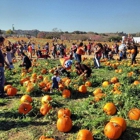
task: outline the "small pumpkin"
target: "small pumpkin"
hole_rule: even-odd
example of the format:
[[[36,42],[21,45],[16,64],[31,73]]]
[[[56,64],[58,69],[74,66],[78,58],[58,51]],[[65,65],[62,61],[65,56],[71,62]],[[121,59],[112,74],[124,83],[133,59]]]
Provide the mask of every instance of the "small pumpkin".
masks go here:
[[[23,95],[20,100],[22,102],[20,103],[26,102],[31,103],[32,101],[32,100],[31,96],[27,95]]]
[[[80,85],[78,89],[80,93],[86,93],[87,91],[87,89],[85,85],[81,85],[81,87]]]
[[[98,88],[94,90],[93,94],[96,95],[103,92],[102,91],[100,88]]]
[[[77,139],[75,140],[94,140],[94,139],[91,132],[90,131],[86,129],[83,129],[79,131],[77,135]]]
[[[63,117],[58,118],[57,123],[57,129],[62,132],[69,132],[72,128],[72,121],[70,117],[65,115],[61,116]]]
[[[42,104],[45,104],[52,100],[52,97],[50,95],[47,95],[43,96],[41,100]]]
[[[128,112],[128,116],[130,120],[139,120],[140,118],[140,110],[137,108],[133,108]]]
[[[94,101],[98,102],[99,101],[104,97],[107,96],[103,93],[99,93],[94,96]]]
[[[17,89],[15,87],[11,87],[7,89],[7,95],[10,96],[15,96],[17,93]]]
[[[62,96],[65,98],[69,98],[71,94],[70,90],[66,89],[64,89],[62,93]]]
[[[40,113],[43,115],[45,115],[49,112],[52,107],[51,108],[50,104],[43,104],[40,109]]]
[[[115,107],[114,103],[110,102],[108,104],[107,102],[103,108],[104,112],[105,112],[109,115],[114,115],[115,114],[117,110],[116,109],[116,105]]]
[[[20,114],[24,114],[24,115],[31,111],[32,108],[31,104],[30,104],[26,102],[22,103],[19,107],[18,110]]]
[[[47,70],[46,69],[42,69],[41,72],[41,74],[46,74],[47,72]]]
[[[109,139],[113,140],[117,140],[121,135],[122,133],[122,127],[119,125],[113,122],[108,122],[110,123],[107,123],[104,129],[104,133],[106,137],[107,136]]]
[[[56,114],[58,114],[58,118],[59,118],[65,115],[71,117],[71,111],[67,108],[63,108],[57,111],[59,112]]]
[[[85,86],[90,87],[92,86],[90,85],[92,85],[90,81],[86,81],[85,84]]]
[[[39,139],[40,140],[54,140],[56,139],[45,137],[47,136],[42,135]]]
[[[102,84],[103,87],[107,87],[111,84],[107,81],[104,81]]]
[[[9,88],[13,87],[11,86],[13,85],[7,85],[5,86],[4,87],[4,88],[5,93],[8,89]]]
[[[119,81],[117,77],[112,77],[114,78],[111,78],[110,82],[114,84],[118,82]]]

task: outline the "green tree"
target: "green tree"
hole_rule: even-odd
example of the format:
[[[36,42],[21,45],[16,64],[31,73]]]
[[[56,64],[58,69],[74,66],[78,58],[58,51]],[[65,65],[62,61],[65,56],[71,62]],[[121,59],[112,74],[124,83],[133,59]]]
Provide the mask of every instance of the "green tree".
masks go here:
[[[6,31],[6,34],[9,35],[13,34],[14,32],[10,29]]]

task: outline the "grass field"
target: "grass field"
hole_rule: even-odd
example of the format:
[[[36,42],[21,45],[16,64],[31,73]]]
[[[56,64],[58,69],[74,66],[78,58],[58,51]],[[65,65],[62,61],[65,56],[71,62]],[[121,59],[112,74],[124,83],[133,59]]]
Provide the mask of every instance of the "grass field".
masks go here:
[[[38,79],[33,85],[33,89],[29,92],[27,92],[27,85],[20,84],[21,79],[28,77],[31,79],[33,73],[35,73],[39,76],[42,75],[44,80],[45,76],[48,80],[48,84],[51,80],[52,74],[50,70],[54,69],[59,62],[59,60],[45,60],[41,59],[36,61],[29,73],[24,72],[22,68],[19,67],[20,62],[19,61],[14,64],[15,69],[10,71],[6,70],[5,73],[7,82],[13,86],[17,88],[18,92],[15,96],[8,96],[4,99],[0,99],[0,140],[38,140],[41,135],[44,135],[55,139],[56,140],[75,140],[80,129],[87,129],[91,131],[95,140],[105,140],[109,139],[104,135],[104,128],[107,123],[111,117],[116,116],[123,117],[127,123],[127,127],[125,132],[123,132],[119,140],[140,140],[140,119],[136,121],[129,119],[128,114],[129,110],[133,108],[140,108],[140,83],[134,86],[134,81],[140,81],[140,70],[139,72],[140,61],[138,60],[138,64],[133,66],[130,65],[130,60],[126,60],[121,62],[115,61],[117,60],[112,61],[102,62],[102,68],[98,69],[92,69],[92,75],[87,81],[91,81],[91,86],[87,88],[87,93],[81,93],[78,91],[78,87],[86,82],[81,78],[78,79],[74,71],[74,67],[72,67],[70,80],[72,81],[66,86],[64,82],[64,89],[68,89],[72,92],[69,98],[64,98],[62,95],[62,91],[54,91],[53,93],[49,93],[49,91],[43,91],[43,88],[38,85],[43,81]],[[71,130],[69,132],[65,133],[58,131],[56,125],[57,119],[57,111],[62,108],[66,108],[70,109],[71,113],[71,117],[73,125]],[[33,108],[27,115],[23,115],[18,112],[19,105],[21,104],[20,99],[24,94],[28,94],[32,97],[33,101],[31,104]],[[45,95],[49,95],[53,98],[50,104],[52,108],[46,116],[41,115],[40,110],[41,104],[41,98]],[[112,77],[117,77],[121,86],[119,88],[120,94],[114,93],[113,88],[115,84],[110,84],[106,87],[101,86],[104,81],[110,81]],[[107,115],[103,110],[104,105],[109,102],[113,102],[117,108],[117,112],[113,115]],[[106,96],[105,96],[97,101],[95,95],[92,93],[99,87]],[[83,62],[89,66],[93,66],[93,62],[89,57]],[[42,74],[42,68],[47,70],[47,74]],[[133,72],[133,75],[129,77],[127,73]],[[60,77],[61,79],[65,77],[65,75]]]

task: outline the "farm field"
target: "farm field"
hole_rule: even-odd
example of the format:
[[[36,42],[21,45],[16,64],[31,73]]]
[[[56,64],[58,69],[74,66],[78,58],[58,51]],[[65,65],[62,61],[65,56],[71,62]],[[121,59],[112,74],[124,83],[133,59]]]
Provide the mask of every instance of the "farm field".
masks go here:
[[[56,140],[81,140],[78,136],[78,132],[82,129],[86,129],[90,131],[94,139],[95,140],[108,140],[108,137],[117,132],[117,140],[140,140],[140,69],[139,71],[140,64],[140,60],[137,58],[137,64],[131,65],[130,59],[120,61],[114,60],[109,61],[104,59],[101,60],[101,69],[93,69],[93,55],[89,56],[85,55],[82,62],[92,68],[92,73],[91,77],[85,80],[83,77],[77,77],[74,66],[70,69],[71,75],[69,79],[66,75],[61,75],[62,82],[59,85],[59,91],[55,90],[51,94],[49,90],[52,83],[51,78],[56,67],[60,63],[59,59],[37,59],[34,57],[32,61],[33,66],[29,69],[28,73],[24,68],[19,67],[21,60],[15,60],[14,63],[15,68],[10,71],[6,69],[5,72],[6,80],[5,91],[8,95],[4,98],[0,98],[0,140],[44,140],[40,138],[43,135],[49,138],[52,138]],[[58,111],[65,108],[70,110],[72,125],[67,132],[62,132],[58,129],[65,125],[60,123],[58,128],[57,122],[58,120]],[[122,121],[113,121],[114,126],[121,129],[120,136],[115,128],[108,129],[108,134],[104,133],[106,125],[115,117],[120,117]],[[39,41],[43,46],[47,42],[52,43],[52,40],[40,40],[35,39],[33,40],[37,45]],[[8,91],[8,84],[17,89],[17,93]],[[31,98],[22,99],[20,98],[28,94]],[[7,38],[12,42],[19,40],[14,38]],[[68,121],[65,129],[68,129],[70,121],[69,123]],[[71,43],[65,42],[69,48]],[[111,139],[116,139],[114,135]],[[20,40],[24,40],[24,38],[20,38]],[[42,97],[47,96],[45,99]],[[62,116],[66,116],[66,114]]]

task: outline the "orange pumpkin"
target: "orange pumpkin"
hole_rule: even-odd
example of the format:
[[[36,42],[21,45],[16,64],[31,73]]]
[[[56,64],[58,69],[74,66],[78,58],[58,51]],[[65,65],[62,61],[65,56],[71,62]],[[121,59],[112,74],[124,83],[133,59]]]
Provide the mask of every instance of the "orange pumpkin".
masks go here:
[[[39,85],[39,88],[43,88],[47,85],[43,82],[41,82],[37,85]]]
[[[17,93],[17,89],[15,87],[11,87],[7,89],[7,95],[10,96],[15,96]]]
[[[134,108],[132,109],[128,112],[128,116],[130,120],[139,120],[140,118],[140,110],[138,108]]]
[[[87,89],[85,85],[81,85],[81,87],[80,85],[78,89],[80,93],[86,93],[87,91]]]
[[[62,96],[65,98],[69,98],[71,94],[70,90],[66,89],[64,89],[62,93]]]
[[[65,115],[71,117],[71,113],[69,109],[67,108],[63,108],[59,110],[57,114],[58,114],[58,118],[59,118]]]
[[[90,87],[92,85],[90,81],[86,81],[85,84],[85,86]]]
[[[49,112],[52,107],[51,108],[50,104],[43,104],[40,109],[40,113],[43,115],[45,115]]]
[[[140,82],[136,80],[132,83],[135,85],[139,85],[140,83]]]
[[[42,69],[41,72],[41,74],[46,74],[47,72],[47,70],[46,69]]]
[[[67,132],[71,130],[72,128],[72,121],[69,116],[63,115],[65,116],[63,116],[59,118],[58,117],[57,124],[57,129],[62,132]]]
[[[43,96],[41,100],[42,104],[45,104],[52,100],[52,97],[50,95],[47,95]]]
[[[59,84],[59,90],[63,91],[62,90],[64,89],[64,85],[63,84]]]
[[[20,114],[24,114],[24,115],[31,111],[32,107],[31,104],[25,102],[23,103],[19,106],[18,110]]]
[[[86,129],[83,129],[79,131],[77,135],[77,139],[75,140],[94,140],[94,139],[91,132],[90,131]]]
[[[119,81],[117,77],[112,77],[114,78],[111,78],[110,82],[114,84],[118,82]]]
[[[4,87],[4,91],[7,91],[9,87],[10,89],[12,87],[12,85],[7,85],[5,86]]]
[[[39,139],[40,140],[54,140],[56,139],[45,137],[47,136],[42,135]]]
[[[114,90],[119,90],[119,87],[122,85],[119,83],[120,82],[114,84]]]
[[[43,80],[43,76],[42,75],[38,75],[40,76],[37,76],[38,81],[39,80]]]
[[[32,78],[37,78],[37,74],[35,73],[33,73],[32,76]]]
[[[115,114],[117,110],[116,109],[116,105],[115,107],[114,103],[109,102],[111,103],[106,103],[106,104],[103,108],[104,112],[105,112],[109,115],[114,115]]]
[[[25,102],[31,103],[32,101],[32,100],[31,96],[27,95],[23,95],[20,100],[22,103]]]
[[[104,129],[104,133],[106,137],[107,136],[109,139],[113,140],[117,140],[121,135],[122,133],[122,127],[119,125],[113,122],[108,122],[110,123],[107,123]]]
[[[121,126],[122,127],[122,131],[125,131],[126,129],[126,120],[125,122],[124,118],[120,117],[113,117],[110,119],[110,123],[111,122],[115,123]]]
[[[97,94],[94,96],[94,101],[98,102],[99,101],[104,97],[105,97],[105,94],[101,93]]]
[[[103,87],[108,87],[110,83],[108,81],[104,81],[102,84]]]
[[[102,91],[100,88],[98,88],[94,90],[93,94],[96,95],[103,92]]]

